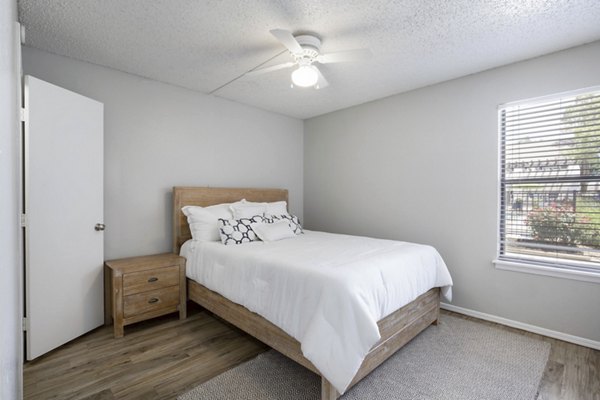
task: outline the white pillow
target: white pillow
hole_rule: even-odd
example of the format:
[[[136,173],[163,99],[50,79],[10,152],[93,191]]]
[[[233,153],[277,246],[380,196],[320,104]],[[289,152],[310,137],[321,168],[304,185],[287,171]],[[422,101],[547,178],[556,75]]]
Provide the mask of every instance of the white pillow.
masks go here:
[[[191,233],[193,239],[199,241],[219,241],[220,239],[218,220],[219,218],[226,219],[232,219],[232,214],[229,207],[230,203],[220,204],[207,207],[191,206],[186,206],[182,208],[182,211],[187,218]]]
[[[251,227],[254,232],[261,240],[266,242],[282,240],[283,239],[295,237],[296,235],[292,229],[291,229],[287,220],[282,220],[277,222],[271,223],[252,223]]]
[[[279,221],[287,221],[290,227],[295,234],[300,234],[304,233],[298,217],[293,215],[287,214],[281,215],[265,215],[265,222],[269,223],[273,223]]]
[[[266,210],[266,203],[247,203],[243,201],[232,203],[230,207],[234,219],[251,218],[258,215],[262,217]]]
[[[266,203],[262,203],[250,202],[245,199],[241,199],[241,203],[252,205],[259,205],[261,204],[266,206],[265,212],[266,214],[275,215],[281,215],[288,214],[287,207],[287,201],[281,201]]]

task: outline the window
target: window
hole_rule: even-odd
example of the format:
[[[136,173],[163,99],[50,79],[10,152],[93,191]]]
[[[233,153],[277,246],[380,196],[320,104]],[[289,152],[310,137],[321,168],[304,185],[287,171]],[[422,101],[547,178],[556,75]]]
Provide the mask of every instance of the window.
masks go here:
[[[506,261],[525,265],[559,268],[565,270],[600,273],[600,87],[593,90],[573,92],[537,100],[507,104],[499,108],[500,164],[499,263]]]

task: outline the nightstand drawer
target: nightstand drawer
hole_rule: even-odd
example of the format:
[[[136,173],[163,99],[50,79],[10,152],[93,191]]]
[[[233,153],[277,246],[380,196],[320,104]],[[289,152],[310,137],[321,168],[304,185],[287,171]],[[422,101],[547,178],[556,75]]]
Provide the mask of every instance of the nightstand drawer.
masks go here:
[[[178,305],[180,301],[180,297],[179,286],[173,286],[165,288],[146,292],[123,297],[123,313],[125,318],[164,308]]]
[[[123,275],[123,294],[126,296],[161,288],[177,285],[180,279],[178,265],[175,265],[166,267],[131,273],[127,273]]]

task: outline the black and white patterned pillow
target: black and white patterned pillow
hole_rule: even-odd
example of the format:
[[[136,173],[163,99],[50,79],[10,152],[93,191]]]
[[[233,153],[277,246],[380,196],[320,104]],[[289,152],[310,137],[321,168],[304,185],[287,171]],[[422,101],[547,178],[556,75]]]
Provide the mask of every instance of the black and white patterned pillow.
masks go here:
[[[281,215],[265,215],[265,222],[270,223],[276,222],[282,220],[287,220],[291,229],[293,230],[296,235],[304,233],[301,225],[299,220],[297,216],[286,214]]]
[[[252,223],[261,223],[265,222],[263,217],[258,215],[250,218],[234,219],[219,219],[219,231],[222,243],[225,245],[247,243],[260,240],[252,229],[251,226]]]

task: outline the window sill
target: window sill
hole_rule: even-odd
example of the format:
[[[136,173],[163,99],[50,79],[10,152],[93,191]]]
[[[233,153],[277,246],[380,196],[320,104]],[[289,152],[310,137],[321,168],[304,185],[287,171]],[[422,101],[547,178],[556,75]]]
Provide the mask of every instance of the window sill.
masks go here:
[[[562,278],[595,283],[600,283],[600,272],[592,272],[566,269],[554,267],[509,261],[495,259],[493,263],[496,269],[518,272]]]

